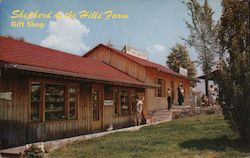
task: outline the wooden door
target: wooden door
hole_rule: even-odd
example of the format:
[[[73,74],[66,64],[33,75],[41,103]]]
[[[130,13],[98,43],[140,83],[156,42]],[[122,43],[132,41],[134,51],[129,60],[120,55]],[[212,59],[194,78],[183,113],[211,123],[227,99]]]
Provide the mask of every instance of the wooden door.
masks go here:
[[[103,86],[98,86],[96,85],[92,87],[92,131],[95,132],[102,131],[103,127]]]

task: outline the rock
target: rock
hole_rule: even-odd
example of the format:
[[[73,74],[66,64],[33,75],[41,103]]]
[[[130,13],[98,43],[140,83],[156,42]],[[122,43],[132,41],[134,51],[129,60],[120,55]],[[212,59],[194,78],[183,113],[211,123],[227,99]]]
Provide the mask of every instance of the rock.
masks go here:
[[[204,114],[218,114],[222,112],[221,108],[218,106],[214,106],[212,107],[198,107],[190,109],[179,109],[173,110],[172,114],[172,118],[174,119],[190,116],[194,116]]]

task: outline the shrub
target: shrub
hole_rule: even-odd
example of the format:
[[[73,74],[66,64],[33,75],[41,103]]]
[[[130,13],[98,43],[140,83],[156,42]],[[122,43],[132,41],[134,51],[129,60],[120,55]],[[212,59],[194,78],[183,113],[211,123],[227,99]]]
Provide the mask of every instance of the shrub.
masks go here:
[[[219,95],[221,107],[223,108],[223,114],[230,124],[231,127],[240,137],[243,143],[250,143],[250,65],[250,42],[249,9],[250,1],[238,0],[223,0],[222,2],[223,10],[220,24],[220,28],[218,37],[221,48],[220,54],[221,60],[218,68],[221,70],[217,80],[218,81],[220,90]]]
[[[33,144],[30,144],[32,145],[27,148],[26,149],[24,152],[24,158],[43,158],[44,156],[44,152],[42,148],[37,145]]]

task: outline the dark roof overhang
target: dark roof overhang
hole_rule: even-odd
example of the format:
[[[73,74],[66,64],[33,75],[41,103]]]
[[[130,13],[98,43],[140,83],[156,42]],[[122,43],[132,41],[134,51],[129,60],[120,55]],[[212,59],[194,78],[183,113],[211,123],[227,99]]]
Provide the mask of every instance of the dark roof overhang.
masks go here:
[[[46,74],[50,74],[66,76],[71,77],[79,78],[85,80],[85,81],[94,80],[100,83],[106,84],[110,84],[115,85],[132,87],[145,88],[159,88],[159,85],[143,83],[144,82],[133,82],[122,80],[118,80],[106,78],[102,78],[94,76],[83,74],[76,73],[64,71],[50,69],[37,67],[26,65],[15,64],[5,63],[0,62],[0,67],[4,67],[6,70],[11,69],[26,71],[43,73]]]

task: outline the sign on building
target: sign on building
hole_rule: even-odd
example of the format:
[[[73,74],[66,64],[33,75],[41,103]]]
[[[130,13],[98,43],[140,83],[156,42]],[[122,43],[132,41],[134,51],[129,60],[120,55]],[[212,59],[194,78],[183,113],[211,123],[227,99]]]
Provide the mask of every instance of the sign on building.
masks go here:
[[[182,67],[180,67],[179,70],[179,74],[186,76],[188,76],[188,70]]]
[[[148,57],[146,54],[145,54],[133,48],[126,46],[125,46],[123,50],[124,52],[133,56],[138,57],[144,59],[146,59],[147,61]]]
[[[104,106],[112,106],[113,104],[113,100],[104,100]]]
[[[9,101],[12,100],[12,92],[0,92],[0,99],[9,100]]]

